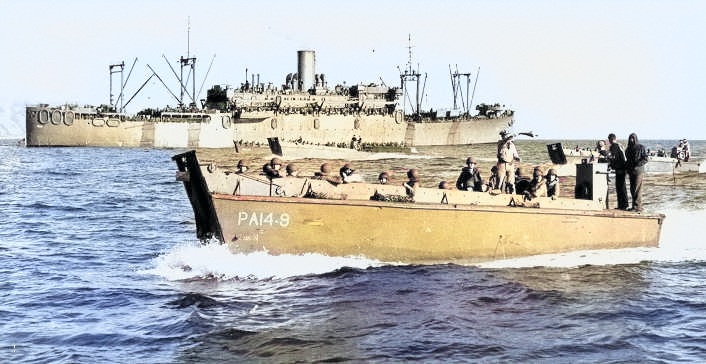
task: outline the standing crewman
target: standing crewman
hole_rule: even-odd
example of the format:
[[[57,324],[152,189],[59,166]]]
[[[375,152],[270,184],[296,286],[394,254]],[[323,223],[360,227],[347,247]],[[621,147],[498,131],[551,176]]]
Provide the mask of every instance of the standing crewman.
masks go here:
[[[632,204],[631,211],[640,212],[642,211],[642,184],[644,177],[645,164],[649,161],[649,157],[644,146],[639,143],[636,133],[629,134],[628,144],[626,150],[626,167],[630,182],[630,189],[632,200]]]
[[[504,130],[500,132],[501,139],[498,141],[497,148],[497,156],[498,160],[497,164],[498,184],[494,187],[497,189],[501,189],[503,193],[514,193],[515,187],[515,180],[514,161],[521,161],[513,140],[514,136]]]
[[[628,203],[626,183],[626,157],[623,147],[617,142],[615,133],[611,133],[608,135],[609,147],[609,166],[615,173],[615,187],[617,198],[617,209],[624,210],[628,210]]]

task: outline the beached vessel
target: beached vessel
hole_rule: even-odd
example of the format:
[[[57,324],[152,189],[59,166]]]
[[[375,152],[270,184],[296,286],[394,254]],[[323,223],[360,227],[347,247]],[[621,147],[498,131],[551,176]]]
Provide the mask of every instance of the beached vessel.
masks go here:
[[[417,263],[467,263],[514,257],[589,249],[605,249],[658,246],[664,215],[606,209],[605,197],[607,189],[605,176],[594,172],[577,179],[577,198],[538,198],[528,201],[517,195],[424,188],[415,188],[412,197],[403,186],[362,183],[332,184],[327,181],[305,178],[278,178],[271,181],[261,176],[231,173],[210,164],[200,165],[195,152],[191,151],[172,157],[178,166],[177,179],[183,182],[195,214],[198,239],[205,240],[215,239],[227,244],[233,251],[245,253],[263,251],[278,254],[316,253],[333,256],[362,256],[386,262]]]
[[[422,111],[421,107],[424,91],[419,89],[424,80],[421,73],[409,67],[400,76],[400,87],[389,87],[383,84],[356,84],[352,86],[338,85],[329,89],[325,75],[315,73],[315,51],[298,51],[298,72],[288,74],[281,86],[259,82],[259,75],[254,75],[238,88],[213,86],[204,101],[197,105],[196,88],[189,94],[186,85],[181,85],[182,97],[176,97],[179,107],[173,110],[154,111],[131,116],[123,114],[124,106],[116,101],[100,107],[69,105],[54,107],[47,105],[27,106],[26,111],[26,134],[27,146],[101,146],[173,148],[222,148],[240,144],[266,144],[266,138],[276,136],[283,142],[297,141],[307,145],[334,146],[349,143],[352,138],[360,139],[363,147],[369,146],[392,145],[410,147],[428,145],[455,145],[496,142],[499,132],[512,127],[514,112],[498,104],[480,104],[476,106],[477,114],[472,116],[470,106],[473,100],[463,102],[463,107],[450,110]],[[459,78],[468,74],[452,73],[454,97],[460,94]],[[182,75],[184,67],[194,70],[195,57],[182,58]],[[190,103],[184,102],[184,92],[192,99]],[[114,66],[125,67],[121,64],[111,66],[111,82]],[[407,105],[407,99],[416,101],[411,105]],[[411,90],[415,90],[415,96],[410,96]]]

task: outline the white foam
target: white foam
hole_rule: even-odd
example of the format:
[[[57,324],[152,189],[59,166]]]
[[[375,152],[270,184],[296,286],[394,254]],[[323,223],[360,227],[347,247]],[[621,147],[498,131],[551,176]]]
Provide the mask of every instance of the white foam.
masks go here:
[[[645,261],[663,262],[702,261],[706,260],[706,211],[667,210],[663,225],[659,248],[633,248],[609,250],[601,250],[579,251],[567,253],[542,255],[513,259],[500,260],[478,264],[481,268],[499,268],[548,267],[575,267],[583,265],[604,265],[633,264]]]
[[[180,244],[154,259],[154,268],[142,272],[158,275],[172,281],[203,277],[222,279],[259,279],[282,278],[312,274],[323,274],[344,267],[358,268],[363,269],[373,266],[380,266],[380,262],[360,257],[331,257],[318,254],[288,255],[271,255],[266,252],[258,252],[247,254],[232,253],[225,245],[214,243],[203,245],[196,243],[190,244]]]

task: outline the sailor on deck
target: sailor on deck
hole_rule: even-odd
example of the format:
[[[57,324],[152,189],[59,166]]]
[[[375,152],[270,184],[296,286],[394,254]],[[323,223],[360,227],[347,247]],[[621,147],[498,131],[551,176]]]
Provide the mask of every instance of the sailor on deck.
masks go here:
[[[497,147],[497,156],[498,160],[497,165],[498,179],[498,183],[495,187],[496,189],[500,189],[504,192],[510,193],[514,193],[515,178],[514,167],[514,161],[521,161],[513,140],[514,136],[503,130],[500,134],[501,138],[498,142]]]
[[[628,202],[626,182],[627,171],[626,168],[626,155],[622,146],[617,141],[617,136],[613,133],[608,134],[609,148],[609,152],[608,156],[609,162],[609,167],[615,172],[615,189],[617,197],[617,209],[624,210],[628,210]]]

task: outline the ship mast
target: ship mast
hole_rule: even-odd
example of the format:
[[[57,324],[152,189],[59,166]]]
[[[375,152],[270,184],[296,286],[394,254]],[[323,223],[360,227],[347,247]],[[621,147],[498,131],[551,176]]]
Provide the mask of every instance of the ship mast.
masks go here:
[[[459,73],[457,64],[455,72],[452,72],[451,65],[449,65],[453,94],[453,109],[456,110],[458,109],[457,101],[460,95],[460,97],[464,113],[469,114],[470,105],[468,98],[469,98],[470,80],[471,73]],[[466,97],[464,102],[463,91],[461,82],[463,77],[465,77],[466,83]]]
[[[110,82],[109,99],[109,104],[117,109],[117,105],[113,103],[113,73],[120,73],[120,94],[119,99],[122,100],[123,89],[124,85],[123,79],[124,61],[118,64],[109,65]],[[114,68],[119,68],[119,70],[114,70]],[[120,109],[122,110],[122,105]]]
[[[196,79],[195,72],[195,67],[196,57],[190,57],[190,17],[188,18],[187,33],[187,57],[180,57],[181,71],[180,77],[181,89],[180,98],[180,102],[183,107],[184,103],[184,93],[191,97],[190,107],[196,107],[196,103],[195,80]],[[192,90],[191,96],[186,89],[188,85],[189,81],[189,76],[191,76]],[[187,79],[184,81],[184,67],[189,67],[191,68],[187,75]]]
[[[412,54],[411,33],[408,40],[409,43],[408,48],[408,60],[407,65],[404,71],[400,73],[401,86],[403,90],[403,109],[406,110],[406,102],[409,95],[407,84],[410,82],[416,83],[415,101],[411,108],[415,119],[421,118],[420,117],[423,89],[420,93],[420,86],[421,74],[419,71],[412,68]],[[412,104],[411,99],[409,104]],[[426,73],[425,75],[425,82],[426,80]]]

